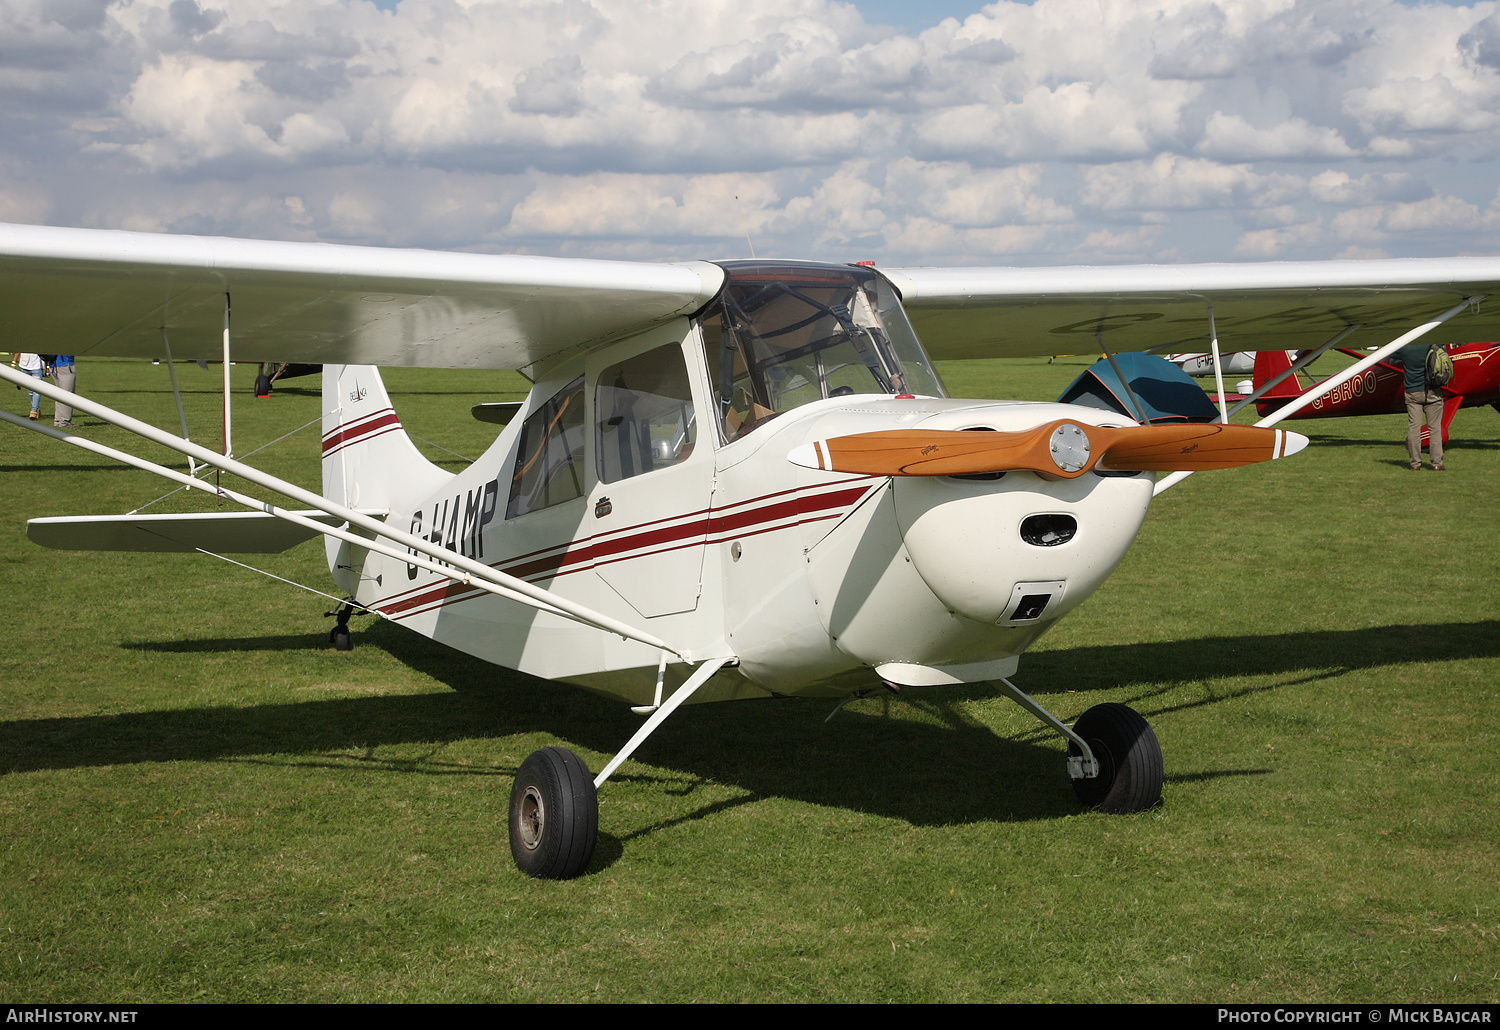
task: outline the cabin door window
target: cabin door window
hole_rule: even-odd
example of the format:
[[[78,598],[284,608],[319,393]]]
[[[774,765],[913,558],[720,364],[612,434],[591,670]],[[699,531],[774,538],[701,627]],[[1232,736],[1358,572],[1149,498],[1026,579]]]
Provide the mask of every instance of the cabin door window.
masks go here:
[[[657,348],[611,366],[600,373],[596,395],[596,447],[599,481],[608,484],[679,464],[691,456],[696,441],[696,421],[686,365],[680,345],[674,344]]]

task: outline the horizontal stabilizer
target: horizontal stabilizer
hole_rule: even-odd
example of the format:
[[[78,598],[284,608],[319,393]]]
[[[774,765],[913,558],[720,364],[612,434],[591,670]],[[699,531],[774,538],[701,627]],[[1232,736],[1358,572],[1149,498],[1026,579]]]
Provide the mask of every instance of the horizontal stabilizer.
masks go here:
[[[198,549],[219,553],[279,553],[318,535],[313,531],[264,512],[250,511],[221,513],[52,517],[28,520],[27,535],[34,543],[57,549],[76,550],[156,552],[193,552]],[[344,520],[314,509],[293,513],[332,526],[343,526]],[[363,512],[376,517],[386,514],[384,510]]]
[[[471,415],[478,421],[504,426],[509,424],[516,416],[524,405],[524,402],[516,401],[506,402],[488,402],[475,404],[471,408]]]

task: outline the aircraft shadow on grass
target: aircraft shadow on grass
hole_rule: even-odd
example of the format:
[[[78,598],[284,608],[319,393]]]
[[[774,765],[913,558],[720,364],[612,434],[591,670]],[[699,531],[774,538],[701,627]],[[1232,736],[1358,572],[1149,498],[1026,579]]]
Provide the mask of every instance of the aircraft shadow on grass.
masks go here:
[[[105,463],[102,459],[99,464],[82,463],[72,464],[46,464],[0,465],[0,473],[69,473],[84,472],[92,474],[96,472],[135,472],[136,470],[126,465],[116,462]]]
[[[654,782],[658,790],[690,796],[704,782],[740,787],[745,796],[708,803],[681,817],[631,832],[635,837],[763,798],[778,797],[897,818],[919,825],[1054,818],[1079,810],[1057,760],[1051,732],[1038,725],[1005,739],[967,715],[957,701],[995,695],[990,687],[965,686],[884,699],[881,712],[843,711],[824,724],[833,702],[791,700],[778,703],[687,706],[678,712],[637,752],[636,760],[661,772],[625,771],[613,780]],[[218,707],[0,722],[0,773],[162,761],[262,761],[333,769],[433,776],[510,777],[515,769],[500,765],[480,767],[443,761],[442,748],[453,740],[542,733],[606,756],[616,751],[641,722],[627,708],[574,689],[499,669],[412,634],[377,623],[361,639],[453,689],[451,693],[333,699],[240,708]],[[1138,685],[1129,702],[1149,718],[1336,676],[1351,670],[1409,663],[1500,657],[1500,620],[1483,622],[1400,626],[1083,647],[1035,652],[1025,657],[1020,685],[1040,697],[1071,690],[1081,695],[1058,714],[1070,719],[1094,702],[1088,692]],[[135,643],[134,650],[180,653],[326,648],[320,635]],[[1183,683],[1236,677],[1277,678],[1177,704],[1165,698]],[[388,759],[371,754],[378,747],[431,742],[432,752],[413,759]],[[1228,768],[1183,775],[1186,780],[1267,772]],[[599,863],[618,851],[620,840],[601,833]],[[922,718],[886,718],[888,710],[909,704]]]
[[[1399,432],[1391,435],[1389,439],[1373,439],[1363,436],[1345,436],[1311,431],[1304,425],[1295,429],[1309,437],[1311,448],[1364,448],[1389,446],[1404,454],[1405,428],[1405,419],[1399,421]],[[1487,451],[1500,450],[1500,437],[1467,435],[1461,426],[1455,424],[1445,448],[1456,456],[1464,451]],[[1394,425],[1398,425],[1396,416],[1390,416]],[[1396,463],[1405,466],[1405,460]]]

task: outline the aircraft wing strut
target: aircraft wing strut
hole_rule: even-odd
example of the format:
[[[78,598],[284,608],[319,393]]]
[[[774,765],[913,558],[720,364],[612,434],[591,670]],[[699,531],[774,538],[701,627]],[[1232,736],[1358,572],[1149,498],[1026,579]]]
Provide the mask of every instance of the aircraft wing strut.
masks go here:
[[[691,662],[688,654],[643,631],[453,551],[403,531],[288,482],[170,434],[71,392],[0,364],[0,377],[110,422],[137,435],[200,460],[346,522],[351,529],[336,528],[245,495],[208,484],[146,460],[49,427],[39,426],[8,412],[0,411],[0,418],[168,478],[189,488],[219,494],[241,505],[276,516],[311,531],[341,539],[501,596],[667,651]],[[356,527],[383,540],[351,532]]]

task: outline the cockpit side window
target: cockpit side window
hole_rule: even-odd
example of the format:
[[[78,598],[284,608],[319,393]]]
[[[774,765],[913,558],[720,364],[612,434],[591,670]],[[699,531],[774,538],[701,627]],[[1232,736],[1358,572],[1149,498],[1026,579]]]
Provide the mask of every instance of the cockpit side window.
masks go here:
[[[946,397],[947,392],[907,318],[896,291],[887,280],[875,275],[863,293],[874,305],[874,317],[885,330],[892,354],[902,370],[908,393],[919,396]]]
[[[856,394],[947,396],[888,282],[869,269],[795,262],[726,262],[727,281],[719,300],[699,318],[722,436],[731,442],[780,413],[819,399]]]
[[[762,382],[751,374],[733,333],[726,330],[722,308],[716,308],[704,314],[701,324],[706,361],[714,391],[714,403],[724,441],[732,440],[778,414],[772,407]]]
[[[600,482],[612,483],[680,463],[692,454],[696,439],[696,421],[685,358],[679,344],[669,344],[635,356],[605,369],[598,378],[595,401],[597,465]]]
[[[585,462],[584,386],[580,375],[526,419],[522,429],[506,512],[507,519],[584,496]]]

